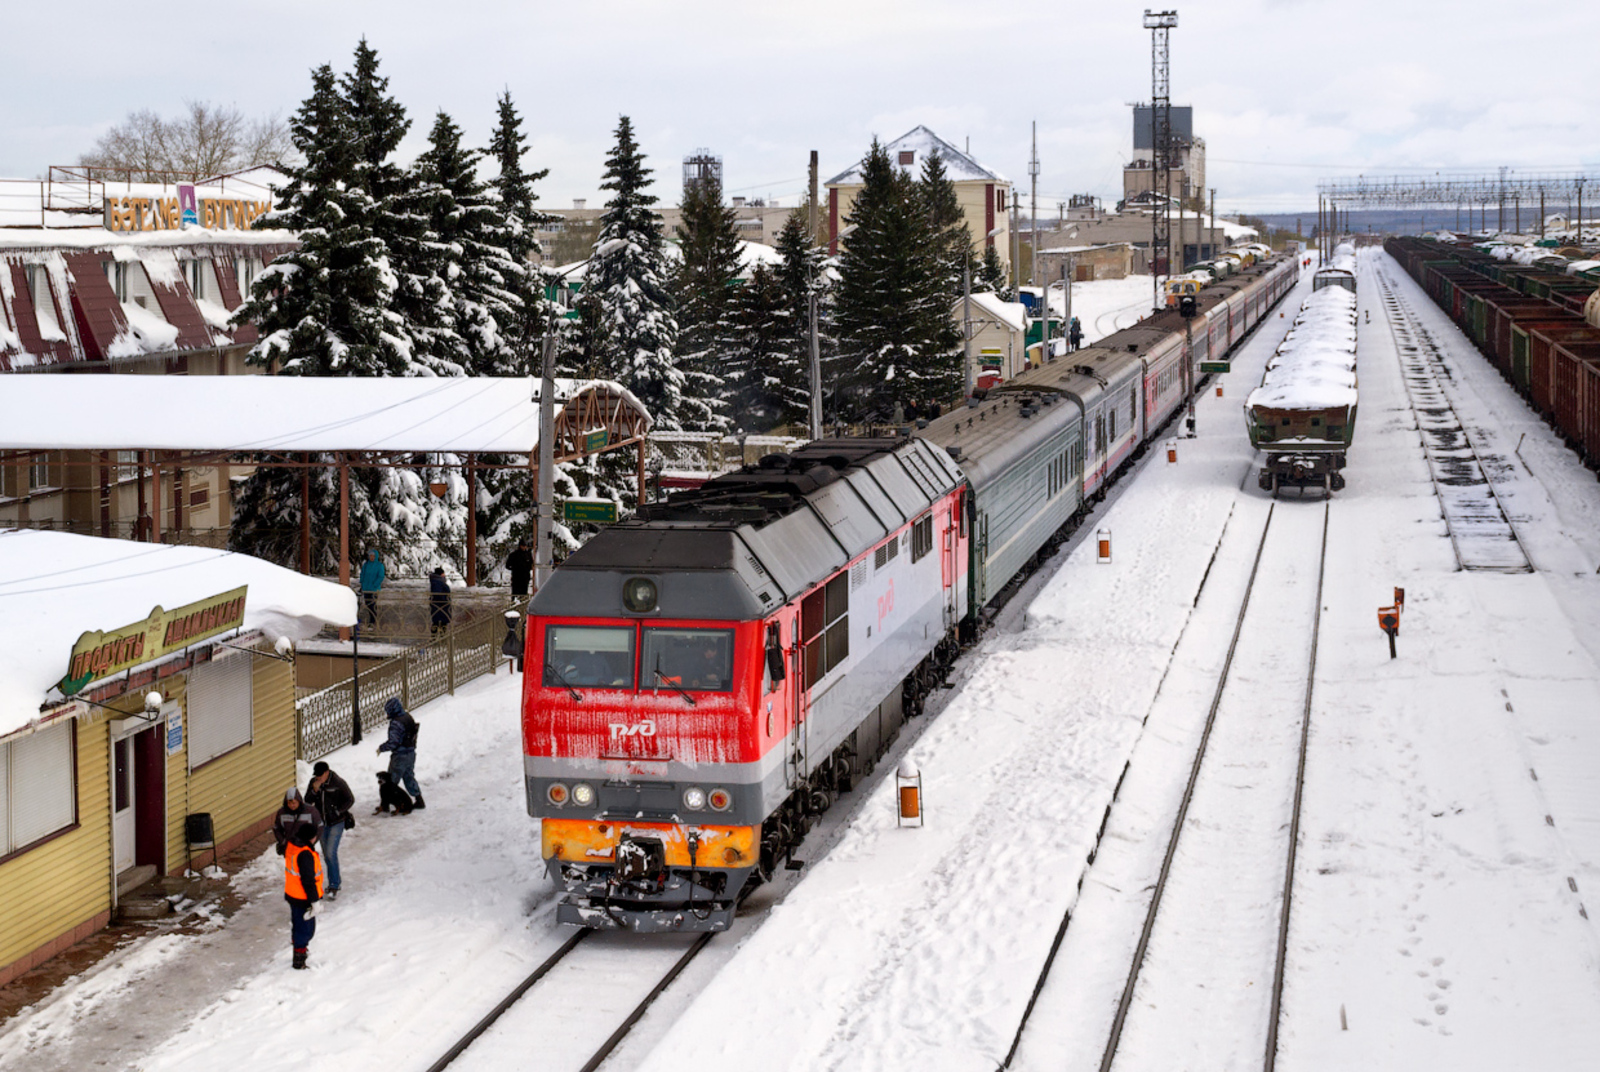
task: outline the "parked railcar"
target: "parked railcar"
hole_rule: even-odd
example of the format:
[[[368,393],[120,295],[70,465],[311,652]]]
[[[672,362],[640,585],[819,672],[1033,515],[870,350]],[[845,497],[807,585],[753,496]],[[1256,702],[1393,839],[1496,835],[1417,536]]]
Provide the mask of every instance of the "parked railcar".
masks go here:
[[[1356,366],[1357,336],[1357,295],[1337,285],[1315,290],[1300,309],[1289,332],[1268,364],[1261,383],[1247,398],[1244,409],[1251,444],[1267,456],[1258,476],[1259,487],[1276,494],[1281,487],[1320,487],[1327,494],[1343,488],[1346,453],[1353,440],[1358,398]]]
[[[1187,333],[1199,354],[1226,355],[1295,282],[1299,260],[1282,258],[1255,266],[1201,292],[1202,320],[1191,326],[1167,311],[1084,350],[1054,358],[904,438],[822,440],[642,508],[637,517],[606,529],[568,558],[532,600],[526,630],[523,743],[528,811],[541,820],[546,869],[563,892],[556,918],[575,925],[643,931],[727,929],[740,894],[780,865],[816,815],[869,768],[954,659],[961,633],[975,633],[979,615],[1183,405],[1181,366]]]

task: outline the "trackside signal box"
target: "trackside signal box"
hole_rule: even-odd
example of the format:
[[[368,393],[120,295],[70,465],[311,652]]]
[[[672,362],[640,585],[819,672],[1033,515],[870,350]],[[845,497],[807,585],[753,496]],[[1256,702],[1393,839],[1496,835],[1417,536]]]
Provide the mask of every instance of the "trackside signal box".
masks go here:
[[[1392,606],[1378,609],[1378,622],[1381,628],[1388,636],[1391,659],[1396,658],[1396,646],[1395,642],[1398,631],[1400,619],[1400,612],[1398,607]]]

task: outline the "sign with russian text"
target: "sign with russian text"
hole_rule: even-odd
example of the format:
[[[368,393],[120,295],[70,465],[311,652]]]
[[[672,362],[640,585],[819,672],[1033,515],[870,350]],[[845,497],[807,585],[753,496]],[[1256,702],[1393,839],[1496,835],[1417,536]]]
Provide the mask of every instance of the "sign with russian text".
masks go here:
[[[566,499],[563,504],[563,515],[566,522],[579,523],[608,524],[615,523],[617,519],[617,504],[610,500],[588,499]]]
[[[585,432],[583,439],[583,445],[585,453],[596,453],[606,447],[609,441],[609,432],[604,428]]]
[[[68,670],[57,686],[65,696],[73,696],[91,684],[143,663],[150,662],[206,639],[242,627],[247,587],[242,587],[168,611],[157,605],[146,620],[109,631],[88,631],[82,634],[70,653]]]
[[[180,226],[185,227],[198,226],[199,220],[198,203],[194,184],[182,183],[177,186],[178,198],[180,210]]]
[[[182,203],[181,196],[167,197],[130,196],[107,197],[104,203],[104,227],[111,232],[142,232],[180,229],[187,221],[188,212]],[[249,230],[256,220],[271,210],[271,202],[240,199],[199,198],[195,212],[199,226],[215,230]]]
[[[169,756],[178,754],[183,749],[183,737],[184,733],[182,707],[178,705],[173,705],[167,715],[167,736],[166,749]]]

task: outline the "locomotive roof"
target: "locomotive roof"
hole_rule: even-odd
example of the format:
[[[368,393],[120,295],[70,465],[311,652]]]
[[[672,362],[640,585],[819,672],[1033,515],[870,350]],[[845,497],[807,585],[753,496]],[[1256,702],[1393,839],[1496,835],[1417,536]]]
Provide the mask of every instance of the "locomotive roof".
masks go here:
[[[627,616],[620,599],[623,579],[646,575],[657,580],[660,608],[653,618],[758,619],[822,581],[920,514],[962,481],[962,474],[946,453],[916,438],[827,438],[810,443],[789,454],[779,454],[642,508],[635,517],[606,528],[572,554],[534,598],[532,612],[546,615]]]

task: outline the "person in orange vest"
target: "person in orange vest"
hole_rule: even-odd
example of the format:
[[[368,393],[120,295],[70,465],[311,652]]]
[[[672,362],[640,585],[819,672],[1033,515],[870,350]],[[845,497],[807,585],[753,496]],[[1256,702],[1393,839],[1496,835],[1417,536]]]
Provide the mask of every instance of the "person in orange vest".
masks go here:
[[[307,829],[293,831],[285,852],[285,899],[291,908],[291,931],[294,970],[307,968],[308,945],[316,930],[315,915],[324,890],[322,861],[315,848],[316,836]]]

